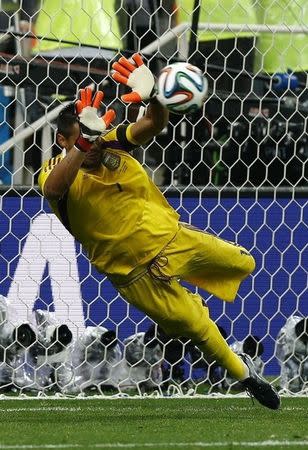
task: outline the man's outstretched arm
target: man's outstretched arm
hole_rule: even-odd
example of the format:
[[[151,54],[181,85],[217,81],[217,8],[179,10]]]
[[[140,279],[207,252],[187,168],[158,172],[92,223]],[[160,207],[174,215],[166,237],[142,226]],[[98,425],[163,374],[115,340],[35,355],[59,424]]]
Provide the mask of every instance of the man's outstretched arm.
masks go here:
[[[67,155],[53,167],[45,166],[45,174],[48,178],[42,177],[41,184],[43,191],[45,197],[50,200],[56,200],[61,198],[67,191],[74,181],[80,168],[86,157],[87,152],[92,151],[94,141],[107,129],[111,122],[115,117],[115,111],[109,110],[101,117],[98,116],[98,109],[104,97],[103,91],[99,91],[93,96],[92,88],[86,88],[80,90],[80,98],[75,105],[74,110],[61,115],[58,120],[70,124],[70,135],[66,137],[58,131],[57,138],[59,145],[67,150]],[[45,178],[45,183],[42,179]]]
[[[131,134],[133,139],[139,144],[145,144],[158,134],[167,126],[169,118],[169,111],[165,108],[155,99],[151,100],[145,115],[132,125],[131,130]]]
[[[63,159],[56,165],[52,169],[49,175],[44,184],[43,189],[43,193],[47,200],[57,200],[61,198],[68,190],[74,181],[81,166],[85,158],[85,153],[79,151],[77,148],[73,147]]]

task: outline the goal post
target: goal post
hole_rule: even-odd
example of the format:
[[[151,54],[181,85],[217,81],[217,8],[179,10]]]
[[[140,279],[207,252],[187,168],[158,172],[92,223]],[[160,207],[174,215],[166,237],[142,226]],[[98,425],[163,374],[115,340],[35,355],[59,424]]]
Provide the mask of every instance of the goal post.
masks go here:
[[[104,2],[97,2],[99,17],[104,18],[104,28],[85,10],[94,33],[107,33],[109,42],[102,38],[98,48],[91,38],[91,31],[78,42],[74,11],[69,15],[72,28],[56,42],[57,30],[36,30],[35,26],[42,9],[26,11],[25,2],[15,2],[21,24],[13,20],[14,12],[3,12],[6,25],[1,25],[0,70],[0,394],[50,395],[56,393],[63,396],[88,395],[190,395],[233,394],[239,392],[237,384],[216,363],[209,363],[195,346],[185,338],[170,340],[150,319],[123,300],[108,280],[91,266],[84,251],[52,213],[37,187],[37,176],[42,160],[59,153],[55,140],[55,119],[62,108],[75,97],[80,88],[92,84],[105,92],[105,105],[116,109],[118,122],[134,120],[144,112],[137,107],[124,105],[119,99],[121,90],[110,77],[111,64],[120,53],[130,56],[134,51],[141,51],[156,74],[160,67],[179,60],[198,64],[208,78],[210,89],[203,110],[188,116],[171,115],[168,127],[144,148],[135,150],[134,154],[184,221],[227,240],[242,244],[256,259],[256,270],[242,285],[234,304],[226,303],[200,290],[213,318],[235,351],[251,353],[257,369],[286,395],[306,395],[308,387],[307,342],[308,338],[307,267],[307,158],[308,154],[307,117],[308,110],[307,69],[303,62],[308,39],[304,8],[291,20],[287,13],[279,24],[260,20],[260,10],[255,19],[246,23],[239,12],[233,21],[221,23],[206,17],[203,2],[186,1],[144,2],[134,9],[133,2],[114,2],[113,13],[104,9]],[[63,0],[60,6],[49,11],[49,22],[61,26],[61,8],[66,8]],[[36,53],[30,45],[35,30],[39,43],[54,44]],[[199,7],[198,32],[186,18],[194,10],[194,5]],[[270,60],[266,66],[266,55],[272,51],[276,55],[277,71]],[[123,44],[122,49],[102,44],[113,42],[112,36]],[[290,48],[298,55],[298,65],[282,67],[295,59]],[[283,48],[277,36],[285,36],[291,43]],[[271,37],[267,52],[262,40],[260,36]],[[181,16],[179,9],[189,5],[193,8]],[[234,10],[243,4],[238,0],[233,2]],[[261,55],[265,67],[256,67]],[[193,31],[196,42],[189,40]]]

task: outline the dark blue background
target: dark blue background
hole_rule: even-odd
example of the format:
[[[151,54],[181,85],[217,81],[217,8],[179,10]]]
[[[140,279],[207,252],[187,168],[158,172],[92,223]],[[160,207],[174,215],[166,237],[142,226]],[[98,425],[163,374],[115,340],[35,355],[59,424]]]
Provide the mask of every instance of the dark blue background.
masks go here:
[[[239,199],[235,198],[221,198],[219,202],[214,198],[169,198],[170,203],[180,212],[182,220],[232,241],[238,242],[251,251],[256,260],[257,266],[254,276],[245,281],[241,286],[237,300],[232,304],[225,303],[201,292],[208,304],[212,318],[228,332],[230,344],[234,339],[241,340],[248,334],[252,333],[262,338],[265,349],[263,359],[267,362],[266,374],[278,374],[278,365],[273,356],[275,339],[279,330],[285,322],[287,317],[295,313],[308,316],[307,274],[304,268],[308,266],[307,249],[305,253],[307,241],[307,212],[304,208],[308,200],[304,198],[295,199],[281,198],[274,200],[270,198],[261,198],[257,200],[250,198]],[[129,309],[107,280],[88,265],[88,261],[80,251],[80,246],[76,243],[76,250],[84,308],[86,325],[102,324],[108,328],[117,329],[120,340],[137,331],[144,331],[149,323],[142,313],[131,307]],[[47,204],[39,197],[9,197],[3,196],[0,217],[0,294],[6,295],[13,277],[20,252],[19,245],[23,243],[29,229],[32,218],[43,211],[49,212]],[[47,272],[40,288],[40,295],[35,306],[44,307],[52,304],[50,285]]]

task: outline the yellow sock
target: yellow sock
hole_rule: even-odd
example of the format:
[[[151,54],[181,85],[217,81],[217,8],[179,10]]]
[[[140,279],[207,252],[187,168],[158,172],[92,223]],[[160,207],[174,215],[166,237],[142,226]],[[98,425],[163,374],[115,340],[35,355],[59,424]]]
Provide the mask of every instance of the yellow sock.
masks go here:
[[[233,352],[221,334],[215,323],[209,319],[208,322],[208,327],[204,336],[204,340],[197,345],[204,354],[206,358],[208,358],[212,361],[214,360],[227,370],[230,376],[238,380],[243,380],[249,376],[249,371],[247,366],[237,354]]]

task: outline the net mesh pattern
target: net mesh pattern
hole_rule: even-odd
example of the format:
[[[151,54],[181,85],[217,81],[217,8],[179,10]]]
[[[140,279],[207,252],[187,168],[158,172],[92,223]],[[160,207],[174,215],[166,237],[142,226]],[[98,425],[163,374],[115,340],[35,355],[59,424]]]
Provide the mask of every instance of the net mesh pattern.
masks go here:
[[[256,259],[256,270],[241,287],[234,304],[225,303],[204,292],[200,292],[221,332],[236,352],[251,354],[258,372],[269,378],[283,393],[305,395],[308,386],[307,261],[307,119],[308,105],[307,82],[307,20],[304,2],[253,2],[248,0],[212,1],[206,9],[203,1],[144,1],[76,2],[76,9],[64,0],[51,1],[6,2],[0,14],[1,33],[0,50],[0,219],[0,390],[6,395],[35,395],[59,393],[63,395],[190,395],[240,392],[241,388],[218,364],[209,362],[196,346],[184,337],[172,340],[145,315],[125,302],[106,278],[91,267],[84,251],[52,213],[39,192],[37,178],[42,162],[60,153],[56,141],[56,118],[65,105],[74,100],[80,88],[90,85],[105,91],[104,107],[115,108],[118,123],[133,122],[143,115],[145,106],[124,104],[120,99],[125,90],[110,77],[111,64],[122,54],[129,57],[138,50],[155,75],[168,63],[186,61],[199,67],[208,79],[209,93],[202,109],[191,115],[171,115],[167,128],[147,145],[133,152],[184,221],[247,248]]]

